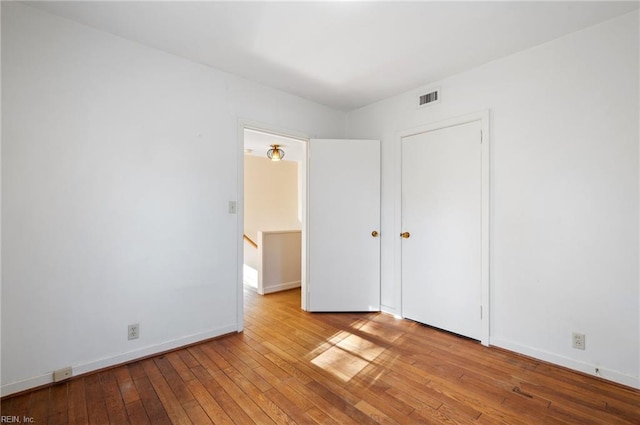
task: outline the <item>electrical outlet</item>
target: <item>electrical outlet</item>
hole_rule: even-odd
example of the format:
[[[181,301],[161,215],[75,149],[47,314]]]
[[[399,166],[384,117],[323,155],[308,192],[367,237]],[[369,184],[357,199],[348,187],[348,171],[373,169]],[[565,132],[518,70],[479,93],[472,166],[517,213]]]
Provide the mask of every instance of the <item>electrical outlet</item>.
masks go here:
[[[577,349],[584,350],[585,350],[585,334],[584,334],[573,332],[572,335],[572,347]]]
[[[140,329],[139,328],[139,324],[132,324],[128,326],[128,340],[136,339],[139,338],[139,333]]]
[[[55,382],[59,382],[68,379],[72,377],[72,369],[71,367],[67,367],[53,372],[53,381]]]

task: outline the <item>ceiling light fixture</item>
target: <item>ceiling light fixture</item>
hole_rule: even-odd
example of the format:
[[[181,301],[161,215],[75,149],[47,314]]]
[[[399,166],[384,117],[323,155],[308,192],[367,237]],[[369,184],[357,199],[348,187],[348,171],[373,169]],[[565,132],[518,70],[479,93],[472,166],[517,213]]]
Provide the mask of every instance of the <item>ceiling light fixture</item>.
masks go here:
[[[285,153],[279,146],[274,144],[275,145],[271,145],[271,150],[270,148],[267,152],[267,157],[273,161],[279,161],[283,159],[285,155]]]

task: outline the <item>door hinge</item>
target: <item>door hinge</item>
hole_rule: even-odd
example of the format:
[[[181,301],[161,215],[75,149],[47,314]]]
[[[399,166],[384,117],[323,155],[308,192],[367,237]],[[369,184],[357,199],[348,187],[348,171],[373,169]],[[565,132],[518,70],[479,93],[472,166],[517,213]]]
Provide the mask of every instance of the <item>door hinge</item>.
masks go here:
[[[480,138],[481,145],[483,142],[483,132],[481,129],[480,134],[481,137]]]
[[[482,320],[483,316],[483,313],[482,304],[480,307],[480,317]]]

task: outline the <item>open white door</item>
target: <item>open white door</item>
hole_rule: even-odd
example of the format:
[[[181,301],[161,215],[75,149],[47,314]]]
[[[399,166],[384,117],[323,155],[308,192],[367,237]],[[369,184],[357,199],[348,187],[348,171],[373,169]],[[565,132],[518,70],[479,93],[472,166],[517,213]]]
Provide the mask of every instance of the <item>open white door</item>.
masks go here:
[[[309,144],[308,195],[309,199],[308,218],[308,310],[317,312],[328,311],[380,311],[380,142],[376,140],[328,140],[312,139]]]

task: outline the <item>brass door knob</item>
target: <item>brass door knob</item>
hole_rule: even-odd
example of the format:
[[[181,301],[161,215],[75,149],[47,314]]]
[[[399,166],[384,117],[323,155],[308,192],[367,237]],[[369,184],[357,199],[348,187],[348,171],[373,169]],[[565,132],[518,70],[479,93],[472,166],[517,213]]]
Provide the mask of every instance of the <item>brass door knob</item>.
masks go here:
[[[407,239],[410,237],[410,233],[408,232],[404,232],[400,234],[401,237]]]
[[[374,238],[378,236],[380,234],[375,230],[371,232],[372,237],[374,237]]]

